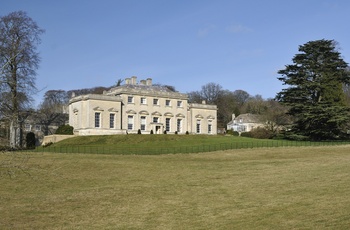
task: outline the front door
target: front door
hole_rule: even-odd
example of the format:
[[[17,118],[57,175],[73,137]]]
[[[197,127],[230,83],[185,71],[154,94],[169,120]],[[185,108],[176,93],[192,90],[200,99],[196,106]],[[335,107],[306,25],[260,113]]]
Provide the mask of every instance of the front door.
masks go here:
[[[159,134],[161,133],[161,126],[156,126],[156,132],[154,133]]]

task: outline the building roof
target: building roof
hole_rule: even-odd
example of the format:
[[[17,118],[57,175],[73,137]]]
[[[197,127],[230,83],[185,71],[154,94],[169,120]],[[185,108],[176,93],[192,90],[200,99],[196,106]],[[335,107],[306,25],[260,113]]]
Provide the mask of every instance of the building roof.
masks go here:
[[[233,120],[228,123],[228,125],[230,125],[234,123],[261,123],[262,121],[262,116],[257,114],[245,113],[247,114],[241,114],[233,119]]]
[[[126,79],[126,84],[119,86],[113,88],[106,92],[105,91],[105,95],[118,95],[122,94],[139,95],[151,96],[160,97],[165,97],[182,99],[186,99],[188,98],[187,94],[172,91],[168,87],[164,86],[156,85],[152,85],[151,79],[143,80],[141,80],[139,84],[136,81],[136,77],[133,77],[134,81],[127,81]]]

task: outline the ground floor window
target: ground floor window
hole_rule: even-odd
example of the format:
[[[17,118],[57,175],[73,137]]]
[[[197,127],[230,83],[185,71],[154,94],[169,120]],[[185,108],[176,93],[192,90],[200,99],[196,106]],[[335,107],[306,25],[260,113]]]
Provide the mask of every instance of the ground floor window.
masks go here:
[[[201,120],[197,120],[196,127],[196,133],[201,133]]]
[[[212,124],[210,122],[208,125],[208,134],[211,134],[212,132]]]
[[[171,119],[170,118],[166,118],[166,131],[169,132],[170,132],[170,123]]]
[[[128,130],[133,130],[134,118],[132,115],[129,115],[128,118]]]
[[[110,127],[111,129],[115,128],[115,114],[110,114]]]
[[[100,112],[96,112],[95,115],[95,128],[99,128],[100,126],[101,120],[100,122],[101,114]]]
[[[146,117],[145,116],[141,116],[140,120],[141,118],[141,125],[140,129],[143,131],[147,130],[146,129]]]
[[[182,119],[177,119],[177,132],[180,133],[182,132]]]

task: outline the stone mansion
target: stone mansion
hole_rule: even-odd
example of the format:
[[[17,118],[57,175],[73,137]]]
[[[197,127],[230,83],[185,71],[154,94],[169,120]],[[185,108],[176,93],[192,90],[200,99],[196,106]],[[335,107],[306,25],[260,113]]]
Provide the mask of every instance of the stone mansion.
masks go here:
[[[187,94],[172,91],[166,87],[152,84],[151,78],[137,82],[137,77],[125,78],[125,84],[111,89],[101,94],[89,94],[72,97],[69,102],[69,124],[74,127],[74,134],[81,135],[94,135],[135,134],[140,132],[143,134],[161,134],[166,132],[168,134],[184,134],[187,132],[190,134],[217,134],[217,105],[207,105],[204,100],[201,104],[195,103],[189,103]]]

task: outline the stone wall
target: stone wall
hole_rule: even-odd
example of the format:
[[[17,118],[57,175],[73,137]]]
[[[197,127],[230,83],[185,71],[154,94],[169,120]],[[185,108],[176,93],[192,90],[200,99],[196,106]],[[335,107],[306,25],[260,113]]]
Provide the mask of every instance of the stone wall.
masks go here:
[[[65,139],[71,138],[75,136],[76,135],[48,135],[50,136],[45,136],[43,140],[42,145],[45,145],[51,142],[54,143],[61,141]]]

